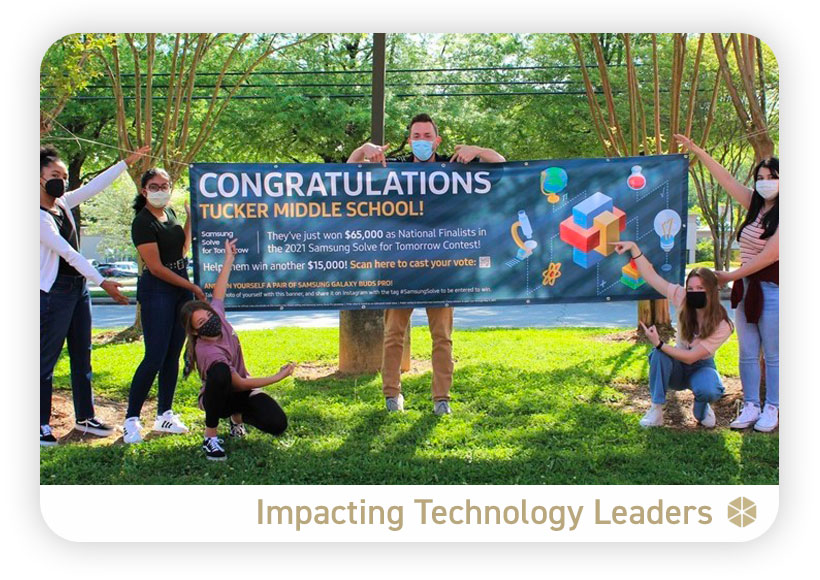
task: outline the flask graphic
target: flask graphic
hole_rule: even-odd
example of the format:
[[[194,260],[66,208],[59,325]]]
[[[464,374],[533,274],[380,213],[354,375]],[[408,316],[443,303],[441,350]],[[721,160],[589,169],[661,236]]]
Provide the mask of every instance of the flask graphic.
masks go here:
[[[636,165],[631,168],[631,175],[628,177],[627,182],[628,187],[633,190],[638,191],[642,189],[646,186],[647,181],[645,176],[641,173],[642,169],[640,165]]]

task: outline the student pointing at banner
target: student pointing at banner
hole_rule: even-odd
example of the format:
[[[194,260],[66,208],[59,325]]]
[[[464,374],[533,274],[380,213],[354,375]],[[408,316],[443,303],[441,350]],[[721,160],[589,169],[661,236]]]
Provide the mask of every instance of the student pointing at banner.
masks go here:
[[[716,272],[721,285],[733,281],[731,300],[738,334],[739,352],[739,369],[744,395],[744,405],[740,414],[729,426],[734,429],[744,429],[752,426],[756,431],[772,432],[779,424],[779,160],[773,157],[761,160],[753,170],[754,180],[752,189],[741,183],[726,169],[688,138],[682,135],[674,135],[675,139],[683,146],[694,153],[725,191],[747,211],[737,237],[740,248],[741,268],[728,272]],[[762,348],[765,362],[766,401],[761,414],[759,355]]]
[[[717,276],[709,268],[695,268],[688,274],[685,288],[667,281],[658,274],[635,242],[630,241],[610,243],[618,254],[629,252],[641,276],[657,291],[671,301],[678,311],[677,346],[670,345],[661,340],[654,325],[648,328],[641,323],[647,338],[654,348],[650,354],[649,386],[652,403],[650,409],[640,421],[642,427],[662,426],[664,422],[663,411],[667,390],[692,389],[694,396],[693,415],[703,427],[712,428],[716,425],[715,413],[709,404],[722,396],[724,388],[714,362],[714,356],[717,350],[731,335],[733,327],[725,308],[720,304]]]
[[[40,149],[40,445],[51,446],[58,444],[49,426],[52,406],[53,372],[63,346],[67,341],[73,397],[76,419],[75,430],[107,437],[114,430],[95,418],[91,384],[91,308],[86,279],[97,284],[119,303],[127,304],[128,300],[119,290],[119,283],[106,281],[80,253],[78,229],[72,214],[72,208],[102,192],[132,164],[141,159],[148,151],[149,147],[143,147],[103,172],[85,185],[73,191],[65,191],[68,175],[67,167],[53,147],[47,146]]]
[[[181,320],[187,336],[186,358],[196,367],[203,383],[199,396],[199,405],[205,412],[205,436],[202,446],[206,458],[210,460],[224,460],[226,456],[222,440],[217,437],[217,429],[220,418],[230,418],[230,436],[235,437],[244,437],[246,433],[242,420],[264,432],[275,435],[283,433],[287,426],[286,415],[274,399],[260,390],[266,386],[281,381],[292,374],[295,369],[293,364],[284,364],[276,374],[267,377],[251,378],[246,368],[241,345],[237,335],[225,316],[224,300],[233,263],[237,252],[236,245],[237,239],[225,242],[225,255],[221,271],[215,284],[211,302],[196,300],[186,303],[182,309]]]
[[[349,163],[369,161],[386,165],[387,161],[402,162],[452,162],[469,163],[475,161],[490,163],[504,162],[506,158],[491,149],[468,145],[457,145],[452,156],[441,155],[436,152],[442,140],[433,119],[428,114],[419,114],[412,118],[408,126],[408,140],[412,153],[402,157],[387,159],[384,154],[388,146],[366,143],[355,150],[348,159]],[[453,307],[426,307],[428,323],[432,339],[432,365],[433,369],[432,392],[434,403],[434,411],[438,416],[451,413],[449,402],[453,372],[452,349]],[[413,309],[386,309],[385,313],[382,370],[383,391],[388,411],[403,411],[404,400],[401,391],[401,362],[405,335]]]

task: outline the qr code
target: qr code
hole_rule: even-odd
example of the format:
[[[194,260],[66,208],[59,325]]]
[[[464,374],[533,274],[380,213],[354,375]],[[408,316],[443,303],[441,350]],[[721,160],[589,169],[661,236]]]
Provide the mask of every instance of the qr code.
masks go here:
[[[479,268],[490,268],[491,266],[491,257],[487,256],[482,256],[480,257],[479,258]]]

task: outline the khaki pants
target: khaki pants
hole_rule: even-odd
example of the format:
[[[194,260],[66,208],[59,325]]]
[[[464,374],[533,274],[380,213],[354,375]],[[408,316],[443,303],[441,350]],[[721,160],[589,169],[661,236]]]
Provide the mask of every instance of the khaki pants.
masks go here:
[[[426,307],[432,341],[432,366],[433,370],[432,393],[433,401],[449,400],[449,393],[452,383],[453,369],[452,348],[453,308],[438,308]],[[401,364],[405,334],[413,309],[387,309],[385,313],[382,373],[383,391],[385,397],[396,397],[401,391]]]

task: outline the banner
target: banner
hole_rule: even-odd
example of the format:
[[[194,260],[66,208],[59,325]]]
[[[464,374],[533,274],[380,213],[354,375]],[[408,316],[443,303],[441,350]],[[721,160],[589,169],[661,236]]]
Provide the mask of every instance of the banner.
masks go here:
[[[209,294],[221,268],[225,238],[237,237],[239,252],[232,271],[226,302],[229,309],[334,309],[610,301],[658,298],[626,257],[615,254],[610,243],[621,239],[637,241],[658,272],[672,282],[681,283],[684,277],[688,179],[686,155],[664,155],[626,158],[552,160],[486,164],[428,163],[350,164],[246,164],[194,163],[190,168],[195,281]]]

